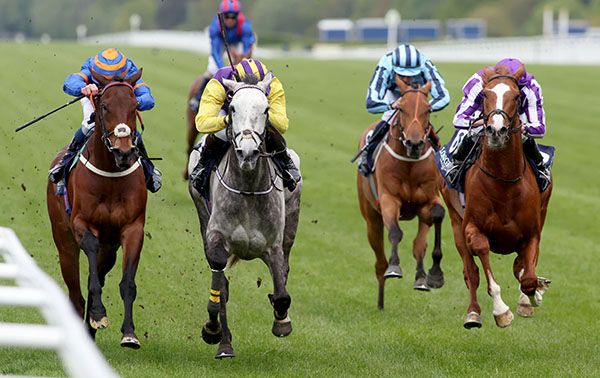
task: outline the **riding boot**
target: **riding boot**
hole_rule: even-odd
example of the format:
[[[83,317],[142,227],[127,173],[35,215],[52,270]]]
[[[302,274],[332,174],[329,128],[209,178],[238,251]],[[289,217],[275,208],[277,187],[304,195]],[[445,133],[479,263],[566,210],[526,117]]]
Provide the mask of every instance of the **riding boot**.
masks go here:
[[[205,88],[209,81],[212,78],[205,74],[200,85],[198,89],[194,95],[189,101],[188,105],[190,110],[193,112],[198,112],[200,103],[201,97]]]
[[[272,160],[281,173],[284,186],[291,192],[295,190],[297,182],[301,180],[300,172],[294,163],[290,155],[288,154],[285,140],[279,131],[270,125],[268,125],[266,134],[265,143],[267,152],[272,154]]]
[[[152,193],[156,193],[162,186],[162,173],[154,165],[151,160],[150,160],[142,138],[140,134],[136,131],[135,141],[135,145],[138,150],[144,172],[145,180],[147,189]]]
[[[550,183],[551,177],[550,171],[546,167],[543,160],[543,157],[540,152],[534,139],[532,138],[526,138],[523,143],[523,147],[525,155],[535,166],[539,174],[536,175],[536,179],[540,188],[540,192],[544,192]]]
[[[388,122],[381,120],[376,126],[368,139],[367,139],[365,148],[363,155],[360,160],[358,168],[363,175],[367,176],[371,174],[374,163],[373,158],[373,154],[382,138],[384,137],[388,130]]]
[[[221,160],[226,153],[229,147],[229,142],[224,141],[212,134],[209,134],[205,139],[202,148],[199,161],[190,175],[190,179],[194,188],[207,199],[208,195],[210,173],[215,165]]]
[[[87,138],[80,127],[74,135],[65,152],[63,156],[56,165],[49,170],[48,174],[50,181],[62,187],[57,189],[64,188],[64,184],[63,180],[65,172],[65,163],[75,154],[82,148],[85,143]]]
[[[452,157],[453,166],[449,168],[446,175],[450,183],[454,185],[459,178],[459,173],[464,162],[467,158],[475,145],[477,138],[477,134],[469,134],[464,137],[456,151]]]

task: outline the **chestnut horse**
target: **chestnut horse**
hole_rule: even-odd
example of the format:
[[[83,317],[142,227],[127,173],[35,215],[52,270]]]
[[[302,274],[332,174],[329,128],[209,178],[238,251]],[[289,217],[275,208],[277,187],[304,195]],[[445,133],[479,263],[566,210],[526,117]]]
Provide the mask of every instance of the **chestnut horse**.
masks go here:
[[[458,193],[444,185],[441,191],[449,209],[456,245],[463,261],[465,282],[470,293],[470,302],[464,324],[465,328],[481,327],[481,310],[476,297],[479,280],[479,272],[473,256],[479,256],[488,284],[488,294],[492,297],[495,322],[500,327],[510,326],[514,315],[501,298],[501,290],[492,272],[489,257],[489,251],[501,254],[517,253],[513,267],[514,275],[520,284],[521,296],[519,300],[517,314],[530,317],[533,313],[532,307],[540,304],[542,295],[550,281],[536,277],[535,268],[538,260],[540,239],[553,184],[545,192],[540,193],[534,174],[524,155],[522,144],[522,125],[519,117],[520,91],[517,83],[524,72],[523,66],[512,76],[504,66],[493,71],[487,68],[483,75],[484,96],[483,105],[484,132],[480,140],[480,154],[473,166],[467,171],[464,184],[466,204],[464,212],[456,200]]]
[[[69,291],[69,297],[79,315],[85,317],[91,337],[95,337],[96,330],[108,327],[108,318],[101,297],[106,275],[114,265],[118,248],[123,246],[122,274],[120,293],[124,303],[124,317],[121,330],[123,334],[121,345],[137,349],[141,346],[134,332],[132,309],[136,294],[135,277],[143,242],[147,194],[143,171],[132,139],[135,134],[137,101],[132,87],[142,75],[141,68],[138,73],[122,81],[110,81],[103,77],[92,73],[101,86],[101,91],[91,100],[95,105],[95,129],[70,175],[65,199],[55,194],[56,186],[49,181],[47,189],[47,203],[54,241],[58,250],[62,275]],[[80,287],[80,273],[79,262],[80,248],[84,251],[89,263],[87,311]],[[61,156],[62,150],[52,162],[53,166]],[[69,217],[67,203],[72,209]]]
[[[357,176],[357,181],[360,210],[367,224],[368,240],[376,256],[375,272],[379,284],[378,309],[384,309],[384,287],[386,278],[396,277],[401,278],[402,274],[397,249],[403,235],[397,220],[410,220],[418,216],[419,228],[413,244],[413,254],[417,262],[414,288],[418,290],[426,290],[442,287],[444,282],[443,273],[440,267],[442,257],[441,244],[441,225],[445,212],[439,196],[439,176],[435,164],[433,150],[428,138],[431,125],[429,121],[430,108],[428,97],[431,86],[431,81],[419,88],[413,89],[397,78],[396,82],[401,92],[399,115],[391,124],[389,132],[381,148],[375,170],[371,178],[365,177],[359,172]],[[432,255],[433,265],[428,274],[424,271],[423,261],[427,246],[427,233],[432,224],[435,225],[435,241]],[[389,265],[384,252],[383,225],[388,231],[388,238],[391,244],[391,254]],[[376,124],[372,124],[361,136],[359,148],[364,145],[365,136]]]

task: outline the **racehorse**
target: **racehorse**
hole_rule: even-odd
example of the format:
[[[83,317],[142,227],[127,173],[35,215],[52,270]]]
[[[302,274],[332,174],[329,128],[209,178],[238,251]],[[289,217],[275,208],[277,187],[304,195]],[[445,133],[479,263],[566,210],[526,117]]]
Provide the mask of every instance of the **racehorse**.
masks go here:
[[[231,333],[228,326],[226,306],[229,296],[229,284],[224,272],[226,266],[231,266],[240,259],[247,260],[259,258],[268,266],[274,283],[274,294],[269,294],[269,299],[274,309],[274,321],[271,332],[276,336],[283,337],[291,333],[292,327],[288,312],[291,302],[286,286],[289,269],[289,255],[295,238],[299,217],[301,181],[292,193],[283,190],[281,179],[277,176],[274,166],[265,150],[264,140],[267,124],[268,102],[265,94],[273,77],[269,72],[261,82],[253,75],[247,75],[242,83],[224,79],[224,84],[233,94],[229,111],[230,123],[227,132],[231,147],[212,175],[210,185],[210,204],[189,184],[189,190],[198,212],[205,255],[212,271],[212,280],[208,308],[209,319],[204,325],[202,331],[203,340],[209,344],[220,343],[215,358],[234,357],[234,352],[231,343]],[[199,157],[192,153],[189,167],[190,173]],[[300,164],[298,156],[290,150],[296,164]]]
[[[514,276],[520,283],[520,296],[517,313],[523,316],[533,316],[533,306],[538,306],[550,281],[536,277],[535,268],[538,260],[540,239],[553,184],[544,192],[540,194],[534,174],[524,155],[522,143],[522,125],[519,117],[520,91],[517,84],[524,72],[523,66],[512,76],[504,66],[493,71],[487,68],[483,75],[484,96],[483,105],[484,130],[479,142],[480,154],[465,176],[465,202],[464,214],[456,191],[443,185],[442,194],[449,209],[456,245],[463,261],[465,281],[470,294],[470,302],[464,322],[464,328],[481,327],[481,311],[476,294],[479,283],[479,270],[472,256],[479,256],[488,284],[488,294],[492,297],[494,318],[498,327],[507,327],[512,323],[513,315],[510,309],[501,298],[501,288],[494,277],[490,264],[489,251],[501,254],[517,253],[513,267]]]
[[[431,88],[431,81],[418,88],[412,88],[397,78],[396,83],[401,92],[399,114],[390,124],[390,130],[379,151],[375,170],[368,178],[357,172],[358,198],[361,212],[367,224],[367,233],[369,242],[376,255],[375,273],[379,284],[378,309],[384,309],[384,287],[386,278],[403,276],[398,255],[398,246],[404,234],[399,227],[398,220],[410,220],[418,216],[419,228],[413,244],[413,254],[417,262],[414,289],[427,291],[431,288],[439,288],[443,286],[444,280],[440,264],[442,258],[441,243],[441,225],[445,212],[438,194],[439,183],[437,169],[434,161],[433,148],[428,139],[430,128],[428,95]],[[432,224],[435,226],[435,241],[432,254],[433,264],[428,274],[424,271],[423,261],[427,246],[427,233]],[[388,230],[388,238],[391,244],[391,256],[388,264],[385,256],[383,240],[383,226]],[[359,148],[363,146],[367,134],[377,123],[373,123],[363,134],[359,143]]]
[[[69,297],[79,315],[85,318],[90,334],[94,339],[96,330],[108,327],[108,318],[101,297],[106,275],[114,265],[118,248],[123,246],[122,278],[120,285],[120,293],[124,303],[124,317],[121,330],[123,335],[121,346],[139,349],[140,343],[134,332],[132,309],[136,294],[135,277],[143,242],[147,194],[143,171],[132,139],[135,134],[137,101],[132,87],[142,75],[142,69],[130,78],[111,81],[93,72],[93,76],[100,84],[102,90],[91,100],[95,105],[95,129],[72,170],[65,196],[56,196],[56,186],[49,181],[47,188],[47,203],[54,241],[59,253],[61,271],[69,292]],[[79,256],[82,248],[89,262],[87,305],[86,309],[80,286]],[[54,158],[53,166],[62,155],[62,151]]]

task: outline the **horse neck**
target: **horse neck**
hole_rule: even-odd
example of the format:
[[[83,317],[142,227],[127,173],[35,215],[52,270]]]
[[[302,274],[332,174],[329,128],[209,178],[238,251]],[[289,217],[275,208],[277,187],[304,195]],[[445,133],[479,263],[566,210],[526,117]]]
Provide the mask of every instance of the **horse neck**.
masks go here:
[[[245,171],[240,168],[233,146],[229,148],[227,155],[227,168],[224,174],[225,181],[236,189],[243,191],[250,192],[264,191],[264,190],[268,189],[271,183],[271,176],[269,173],[270,168],[268,159],[259,157],[254,169],[250,171]]]
[[[507,179],[514,179],[523,175],[525,161],[522,143],[522,137],[520,132],[508,136],[509,137],[504,148],[496,150],[489,148],[485,139],[482,140],[482,153],[480,161],[481,166],[488,172],[497,177]]]
[[[118,169],[116,165],[113,153],[110,152],[102,140],[102,131],[97,118],[96,121],[96,125],[93,133],[87,143],[87,148],[88,154],[87,159],[92,162],[93,165],[102,170],[109,171],[117,171]]]

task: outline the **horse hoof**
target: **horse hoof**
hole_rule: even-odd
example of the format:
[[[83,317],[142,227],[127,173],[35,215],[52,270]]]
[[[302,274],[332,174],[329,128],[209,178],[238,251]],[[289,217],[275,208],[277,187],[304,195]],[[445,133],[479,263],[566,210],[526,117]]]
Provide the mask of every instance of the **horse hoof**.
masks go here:
[[[235,355],[232,347],[231,344],[221,344],[219,347],[217,352],[215,356],[216,359],[231,358],[235,357]]]
[[[90,318],[90,325],[93,329],[97,330],[107,328],[109,325],[109,319],[105,316],[103,316],[99,321],[93,320],[95,319]]]
[[[468,329],[475,328],[481,328],[482,324],[481,319],[479,314],[475,312],[471,312],[466,315],[464,322],[464,328]]]
[[[273,323],[272,332],[274,336],[279,337],[285,337],[292,333],[292,325],[289,316],[282,320],[279,320],[275,319]]]
[[[528,318],[529,317],[533,317],[534,313],[534,309],[531,305],[527,304],[518,304],[517,309],[517,313],[519,316]]]
[[[494,315],[495,321],[496,321],[496,325],[501,328],[505,328],[511,325],[514,318],[514,316],[511,310],[509,308],[507,311],[502,314],[498,315]]]
[[[211,344],[212,345],[220,343],[222,339],[222,329],[220,325],[221,324],[217,324],[217,328],[213,330],[209,328],[210,321],[207,321],[204,325],[202,329],[202,338],[207,344]]]
[[[443,287],[444,283],[445,283],[443,273],[441,270],[438,272],[433,272],[431,268],[427,276],[427,285],[431,288],[435,288],[435,289]]]
[[[124,335],[121,341],[121,346],[137,350],[138,349],[140,349],[141,345],[138,339],[135,335],[136,334],[126,334],[128,335]]]
[[[399,265],[389,265],[384,274],[384,278],[402,278],[403,274]]]
[[[425,277],[421,277],[417,279],[416,279],[413,287],[415,290],[424,291],[430,291],[430,289],[426,281],[427,281]]]

